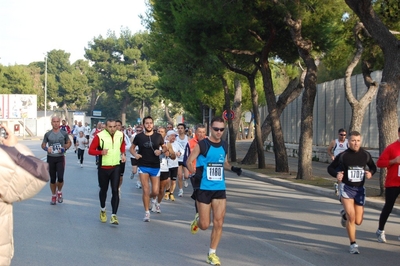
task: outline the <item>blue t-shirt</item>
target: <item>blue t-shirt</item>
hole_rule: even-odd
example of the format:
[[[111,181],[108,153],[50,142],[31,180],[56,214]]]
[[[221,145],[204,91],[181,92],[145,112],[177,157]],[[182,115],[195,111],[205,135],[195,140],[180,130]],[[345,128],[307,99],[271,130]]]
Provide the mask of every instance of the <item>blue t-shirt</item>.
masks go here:
[[[208,139],[204,139],[198,143],[200,148],[200,153],[196,161],[196,170],[197,174],[201,175],[201,179],[200,190],[226,190],[224,171],[224,164],[226,156],[227,144],[226,142],[221,140],[221,142],[217,143],[212,142]]]

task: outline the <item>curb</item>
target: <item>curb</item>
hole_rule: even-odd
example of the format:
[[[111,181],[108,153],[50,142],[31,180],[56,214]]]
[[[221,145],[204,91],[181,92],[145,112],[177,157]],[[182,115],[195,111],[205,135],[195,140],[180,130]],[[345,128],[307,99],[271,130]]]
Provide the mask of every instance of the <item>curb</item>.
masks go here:
[[[290,181],[284,179],[276,178],[263,174],[257,173],[243,169],[242,169],[244,176],[263,182],[267,182],[272,184],[294,189],[300,191],[316,194],[333,199],[337,199],[337,197],[334,193],[333,189],[330,189],[314,186],[307,184],[301,184]],[[380,211],[384,205],[384,200],[378,200],[370,197],[366,197],[365,206],[376,209]],[[395,214],[400,215],[400,207],[395,205],[393,208],[392,213]]]

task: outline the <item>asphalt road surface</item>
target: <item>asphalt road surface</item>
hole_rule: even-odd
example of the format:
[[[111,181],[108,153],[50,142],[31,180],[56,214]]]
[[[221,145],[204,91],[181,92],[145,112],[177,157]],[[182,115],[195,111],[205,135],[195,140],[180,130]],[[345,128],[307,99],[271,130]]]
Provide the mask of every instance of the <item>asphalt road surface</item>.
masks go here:
[[[69,150],[66,156],[66,167],[64,193],[64,203],[53,206],[50,203],[51,194],[48,185],[32,199],[14,204],[14,228],[15,254],[11,265],[163,265],[206,265],[206,255],[208,251],[211,228],[194,235],[190,234],[190,223],[194,216],[194,202],[190,198],[191,190],[190,186],[184,190],[184,196],[174,202],[166,201],[161,204],[162,214],[151,214],[151,223],[142,222],[144,212],[141,197],[141,190],[135,188],[136,179],[130,180],[130,164],[127,163],[118,215],[119,222],[118,226],[100,222],[97,177],[94,157],[85,153],[84,168],[79,166],[75,152]],[[380,211],[366,206],[363,224],[357,228],[357,240],[361,254],[355,255],[349,254],[349,241],[345,230],[340,224],[339,211],[341,207],[335,199],[253,179],[245,176],[238,177],[227,171],[227,194],[228,200],[223,235],[217,251],[223,265],[383,265],[397,265],[399,256],[400,244],[398,239],[400,216],[391,215],[385,229],[388,243],[378,243],[375,235]],[[36,156],[44,158],[45,154],[40,148],[40,140],[22,141],[32,149]],[[111,215],[110,190],[107,200],[108,219]]]

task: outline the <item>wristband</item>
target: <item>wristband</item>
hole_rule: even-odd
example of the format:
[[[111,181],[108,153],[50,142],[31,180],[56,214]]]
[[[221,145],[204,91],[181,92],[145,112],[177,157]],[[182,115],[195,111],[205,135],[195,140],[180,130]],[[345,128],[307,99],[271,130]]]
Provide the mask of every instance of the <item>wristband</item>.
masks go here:
[[[48,147],[46,145],[43,149],[44,151],[48,151]]]

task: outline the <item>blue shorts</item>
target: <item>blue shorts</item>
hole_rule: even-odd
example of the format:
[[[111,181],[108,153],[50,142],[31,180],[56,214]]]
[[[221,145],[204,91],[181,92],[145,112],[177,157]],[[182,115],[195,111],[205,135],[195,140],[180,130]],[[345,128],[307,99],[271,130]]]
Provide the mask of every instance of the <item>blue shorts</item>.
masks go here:
[[[160,168],[156,168],[140,166],[139,168],[138,166],[138,173],[141,174],[147,174],[152,177],[159,177],[160,175]]]
[[[358,187],[352,186],[345,184],[342,183],[340,189],[340,197],[343,198],[350,199],[354,199],[355,204],[362,206],[366,205],[365,204],[365,197],[366,195],[364,186]]]

